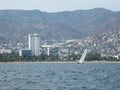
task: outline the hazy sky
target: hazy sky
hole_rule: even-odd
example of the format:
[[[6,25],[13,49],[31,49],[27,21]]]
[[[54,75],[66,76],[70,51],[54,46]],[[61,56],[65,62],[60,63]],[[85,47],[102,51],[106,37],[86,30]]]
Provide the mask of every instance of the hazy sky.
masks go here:
[[[120,11],[120,0],[0,0],[0,10],[7,9],[20,9],[29,10],[38,9],[42,11],[51,12],[67,11],[70,11],[83,9],[83,10],[95,8],[102,7],[108,9],[110,9],[116,11]]]

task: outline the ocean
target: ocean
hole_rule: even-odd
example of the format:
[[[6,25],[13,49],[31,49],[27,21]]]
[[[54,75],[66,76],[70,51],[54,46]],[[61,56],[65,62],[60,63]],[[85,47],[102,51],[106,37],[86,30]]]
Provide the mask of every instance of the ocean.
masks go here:
[[[120,63],[85,63],[81,64],[71,63],[67,64],[69,63],[1,63],[0,66],[0,90],[120,90]]]

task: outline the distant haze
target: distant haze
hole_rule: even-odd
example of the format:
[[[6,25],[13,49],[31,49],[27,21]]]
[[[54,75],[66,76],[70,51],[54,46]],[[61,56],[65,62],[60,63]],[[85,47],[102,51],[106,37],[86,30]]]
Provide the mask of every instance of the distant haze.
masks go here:
[[[83,9],[83,10],[95,8],[101,7],[115,11],[120,11],[120,0],[0,0],[0,10],[11,9],[17,9],[30,10],[37,9],[48,12],[53,12],[66,11],[70,11]]]

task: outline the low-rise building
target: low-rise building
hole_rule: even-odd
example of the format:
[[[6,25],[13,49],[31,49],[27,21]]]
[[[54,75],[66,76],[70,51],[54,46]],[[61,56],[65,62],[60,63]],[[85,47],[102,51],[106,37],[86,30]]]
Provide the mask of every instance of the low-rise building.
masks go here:
[[[12,53],[12,50],[10,49],[0,49],[0,53],[3,54],[4,53],[8,54]]]
[[[19,56],[32,56],[32,53],[30,49],[21,49],[19,52]]]

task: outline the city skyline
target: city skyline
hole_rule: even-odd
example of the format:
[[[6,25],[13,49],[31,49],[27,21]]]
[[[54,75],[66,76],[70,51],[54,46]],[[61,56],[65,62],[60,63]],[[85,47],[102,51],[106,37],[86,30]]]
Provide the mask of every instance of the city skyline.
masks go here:
[[[36,9],[47,12],[55,12],[66,11],[81,10],[81,9],[83,10],[97,8],[102,8],[109,9],[115,11],[120,11],[120,4],[119,6],[120,1],[116,0],[89,0],[91,1],[86,0],[82,1],[83,0],[49,0],[51,1],[45,0],[30,0],[32,1],[24,0],[25,1],[21,0],[20,1],[14,0],[10,0],[12,1],[6,0],[0,0],[0,10],[13,9],[29,10],[33,10]]]

